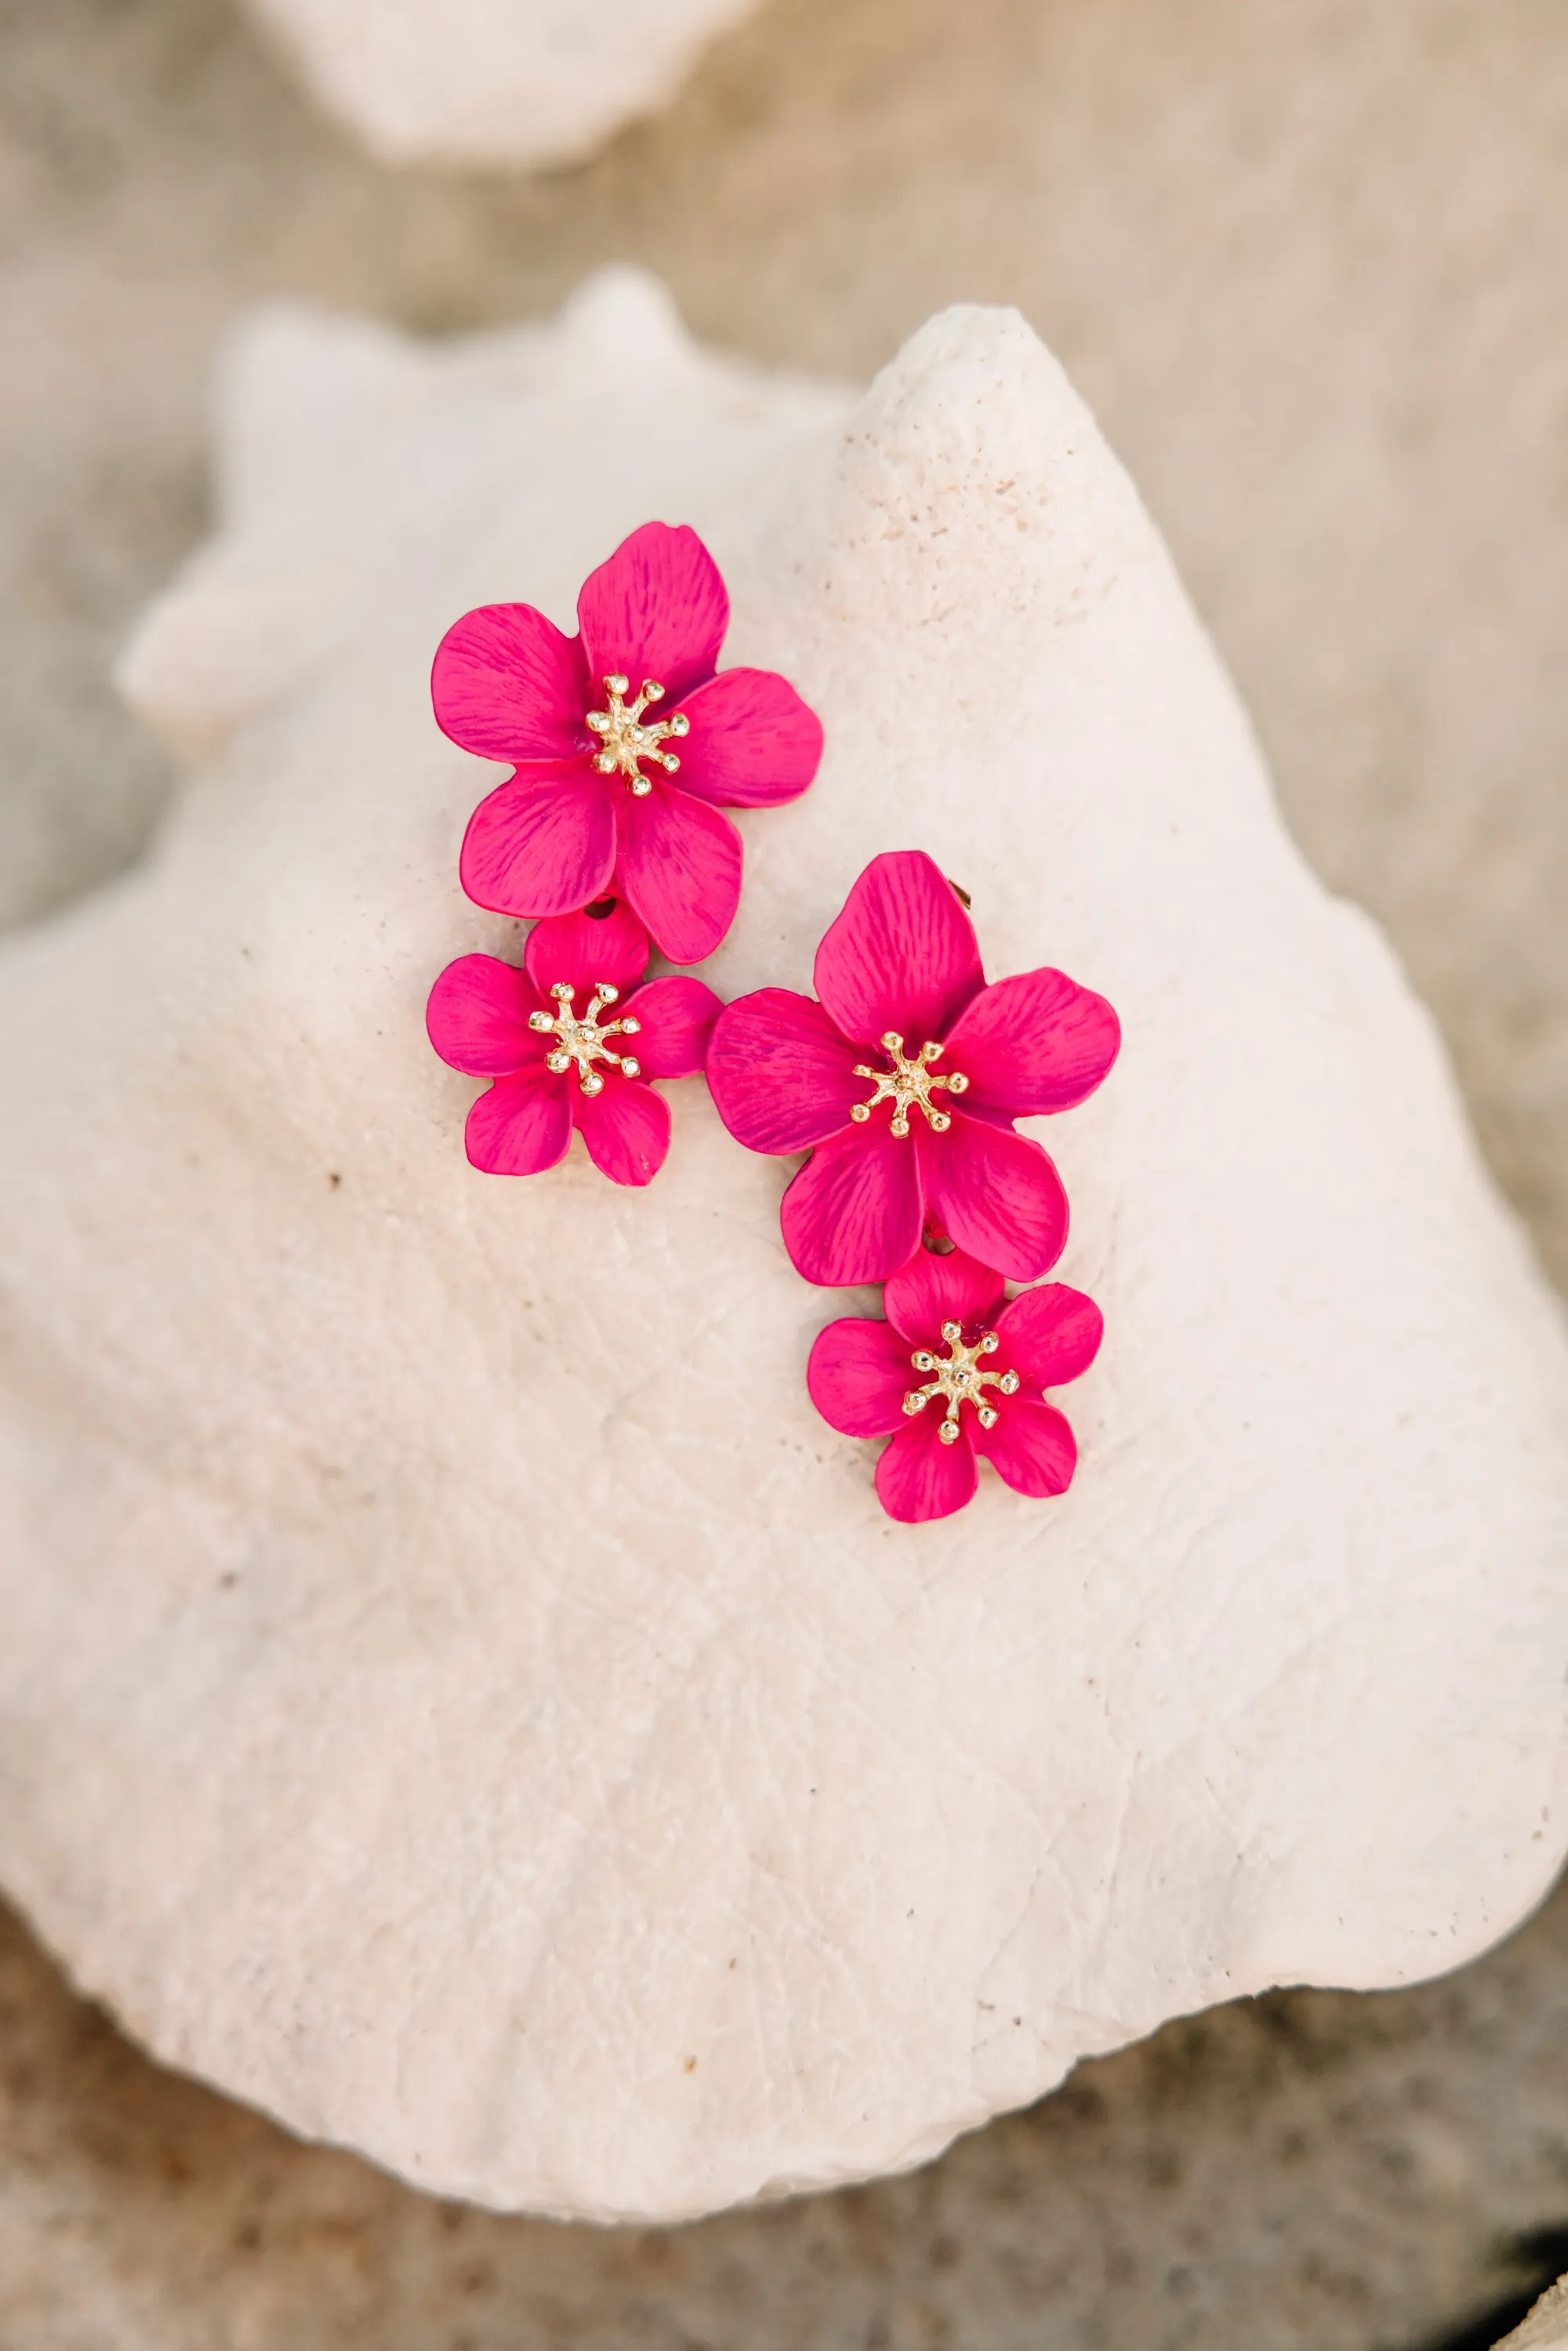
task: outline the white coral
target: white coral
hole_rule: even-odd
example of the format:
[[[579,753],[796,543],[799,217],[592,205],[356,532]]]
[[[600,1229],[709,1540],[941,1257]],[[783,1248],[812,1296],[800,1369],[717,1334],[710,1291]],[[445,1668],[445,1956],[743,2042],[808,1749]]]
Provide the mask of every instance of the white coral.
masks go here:
[[[427,2184],[498,2203],[601,2217],[672,2215],[901,2166],[1172,2014],[1274,1982],[1397,1983],[1475,1954],[1535,1902],[1563,1855],[1563,1674],[1568,1653],[1568,1360],[1553,1307],[1477,1163],[1434,1032],[1369,922],[1324,894],[1281,831],[1252,739],[1145,516],[1062,374],[1016,316],[963,308],[929,324],[860,403],[703,357],[638,281],[599,284],[555,328],[434,351],[351,324],[286,315],[251,328],[226,391],[224,535],[151,618],[126,665],[133,695],[203,762],[160,852],[139,875],[1,953],[0,1872],[70,1966],[164,2056]],[[1111,1082],[1050,1135],[1075,1208],[1063,1273],[1104,1305],[1106,1346],[1071,1399],[1082,1467],[1063,1501],[1025,1503],[990,1479],[960,1519],[910,1531],[878,1510],[868,1449],[824,1428],[801,1379],[811,1333],[846,1302],[801,1283],[779,1244],[779,1167],[731,1144],[695,1081],[674,1089],[675,1148],[649,1193],[619,1193],[579,1161],[518,1184],[470,1172],[459,1139],[470,1086],[428,1051],[422,1005],[445,960],[517,932],[465,905],[454,879],[463,820],[492,776],[434,729],[425,676],[442,627],[474,602],[528,598],[568,622],[579,579],[650,515],[701,528],[736,592],[731,657],[781,668],[822,713],[829,751],[802,801],[750,818],[742,916],[709,975],[723,992],[806,981],[814,941],[876,850],[921,845],[968,889],[992,973],[1057,962],[1117,1004],[1127,1042]]]

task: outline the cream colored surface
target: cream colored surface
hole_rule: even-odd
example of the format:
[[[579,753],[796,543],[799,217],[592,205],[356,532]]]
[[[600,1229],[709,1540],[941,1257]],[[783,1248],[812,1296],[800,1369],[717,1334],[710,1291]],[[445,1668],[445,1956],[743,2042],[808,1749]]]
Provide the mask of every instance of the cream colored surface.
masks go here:
[[[388,160],[525,165],[559,163],[601,147],[628,121],[671,99],[703,45],[745,15],[755,0],[249,0],[256,16],[280,39],[315,96],[378,155]]]
[[[0,1866],[52,1942],[156,2049],[283,2116],[449,2192],[561,2213],[657,2217],[899,2167],[1171,2015],[1279,1980],[1408,1981],[1480,1950],[1536,1900],[1558,1860],[1568,1386],[1557,1315],[1479,1173],[1431,1031],[1365,918],[1323,896],[1280,829],[1249,736],[1152,530],[1089,418],[1021,320],[959,310],[925,329],[848,421],[844,398],[712,362],[685,344],[653,291],[624,277],[589,288],[558,329],[429,355],[372,329],[287,316],[255,329],[230,374],[225,537],[154,615],[127,658],[128,689],[206,764],[161,855],[140,878],[10,949],[0,982],[0,1063],[17,1113],[0,1149],[10,1322]],[[910,1534],[876,1510],[866,1454],[816,1422],[800,1378],[810,1334],[839,1306],[793,1276],[776,1236],[780,1171],[730,1144],[695,1084],[677,1090],[677,1148],[653,1192],[616,1193],[582,1163],[515,1186],[474,1176],[457,1145],[468,1088],[423,1047],[423,997],[448,955],[509,935],[455,891],[455,841],[488,772],[441,742],[424,704],[428,648],[464,605],[514,593],[566,616],[580,576],[649,511],[696,522],[737,591],[732,657],[779,664],[822,711],[831,750],[803,802],[752,820],[743,914],[710,972],[724,992],[805,976],[813,942],[877,847],[925,845],[971,890],[993,971],[1054,959],[1113,998],[1128,1039],[1113,1083],[1052,1133],[1078,1215],[1065,1272],[1103,1299],[1112,1339],[1073,1402],[1083,1462],[1071,1497],[1046,1510],[990,1486],[963,1519]]]

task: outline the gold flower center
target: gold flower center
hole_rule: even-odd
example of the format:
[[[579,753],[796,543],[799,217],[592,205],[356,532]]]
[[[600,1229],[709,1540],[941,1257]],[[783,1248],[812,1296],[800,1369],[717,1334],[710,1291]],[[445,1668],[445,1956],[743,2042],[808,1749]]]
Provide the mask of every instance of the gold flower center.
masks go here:
[[[652,789],[652,778],[643,773],[641,761],[650,759],[673,775],[680,767],[679,756],[661,747],[667,738],[683,738],[689,731],[689,721],[684,713],[643,723],[647,705],[663,699],[665,689],[659,682],[644,679],[635,700],[628,704],[629,678],[612,674],[602,680],[609,707],[587,713],[586,726],[601,738],[602,747],[594,756],[594,767],[604,775],[622,774],[634,796],[645,796]]]
[[[1020,1385],[1017,1373],[1010,1370],[999,1374],[980,1367],[980,1359],[997,1351],[1000,1341],[994,1332],[983,1332],[972,1346],[963,1344],[961,1323],[949,1320],[941,1325],[941,1335],[949,1351],[945,1362],[922,1348],[910,1357],[915,1371],[932,1375],[925,1386],[906,1393],[903,1407],[905,1415],[917,1416],[934,1397],[946,1398],[946,1411],[937,1435],[945,1445],[956,1441],[960,1432],[960,1408],[966,1401],[974,1406],[981,1426],[988,1430],[996,1425],[999,1414],[984,1399],[983,1388],[993,1384],[1000,1395],[1012,1395]]]
[[[640,1030],[640,1020],[631,1016],[602,1024],[599,1015],[617,999],[619,991],[610,984],[597,983],[581,1016],[573,1011],[574,985],[558,982],[549,989],[559,1008],[554,1016],[541,1009],[530,1012],[528,1026],[535,1033],[554,1035],[559,1042],[547,1057],[547,1066],[557,1074],[575,1069],[583,1095],[593,1096],[602,1090],[604,1077],[592,1064],[600,1060],[617,1067],[625,1077],[637,1078],[642,1067],[635,1057],[620,1053],[606,1041],[612,1037],[636,1035]]]
[[[935,1133],[946,1132],[952,1123],[948,1114],[932,1101],[933,1093],[943,1089],[956,1096],[967,1091],[969,1080],[959,1072],[936,1075],[930,1067],[945,1050],[941,1042],[925,1041],[915,1059],[905,1058],[903,1036],[889,1030],[880,1040],[894,1066],[883,1073],[863,1064],[854,1065],[852,1074],[874,1081],[875,1091],[867,1102],[854,1105],[849,1113],[855,1123],[865,1123],[876,1106],[885,1100],[894,1104],[890,1130],[894,1136],[908,1135],[910,1105],[918,1105]]]

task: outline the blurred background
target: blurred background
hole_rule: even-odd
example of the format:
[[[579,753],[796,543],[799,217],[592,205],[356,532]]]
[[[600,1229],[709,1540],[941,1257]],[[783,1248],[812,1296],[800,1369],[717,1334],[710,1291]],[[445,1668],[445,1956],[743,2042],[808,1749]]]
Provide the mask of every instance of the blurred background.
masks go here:
[[[676,98],[582,164],[531,172],[378,166],[317,109],[235,0],[0,0],[0,927],[39,919],[134,859],[172,785],[160,752],[115,702],[108,670],[132,618],[206,528],[208,384],[223,334],[246,304],[286,293],[444,335],[549,311],[592,266],[632,258],[664,275],[694,332],[768,362],[865,379],[931,311],[956,298],[1016,303],[1064,360],[1136,477],[1255,715],[1292,829],[1322,874],[1383,919],[1445,1030],[1490,1163],[1561,1284],[1568,1270],[1568,26],[1558,0],[768,0],[710,47]],[[1398,1995],[1277,1994],[1168,2028],[906,2179],[666,2231],[601,2231],[489,2216],[423,2198],[151,2065],[73,1994],[17,1921],[0,1913],[0,2351],[1485,2351],[1568,2261],[1568,1896],[1561,1895],[1508,1946],[1453,1979]]]

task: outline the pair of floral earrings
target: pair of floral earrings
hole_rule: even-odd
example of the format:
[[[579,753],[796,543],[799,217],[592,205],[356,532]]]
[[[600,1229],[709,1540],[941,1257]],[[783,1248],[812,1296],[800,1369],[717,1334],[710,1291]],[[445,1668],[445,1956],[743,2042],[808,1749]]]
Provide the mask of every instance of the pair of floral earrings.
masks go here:
[[[722,942],[739,904],[743,845],[724,808],[780,806],[807,789],[821,758],[821,725],[785,679],[767,671],[716,668],[729,614],[718,569],[693,529],[646,523],[584,582],[572,638],[529,605],[485,606],[456,622],[437,650],[431,684],[437,723],[462,748],[516,768],[470,818],[459,860],[463,888],[481,907],[534,920],[520,968],[491,956],[466,955],[441,973],[426,1009],[430,1040],[448,1065],[491,1081],[466,1120],[468,1160],[484,1173],[531,1176],[559,1165],[576,1128],[601,1172],[622,1185],[645,1186],[667,1155],[671,1112],[654,1081],[704,1073],[723,1124],[757,1153],[810,1155],[782,1195],[785,1249],[806,1280],[832,1288],[883,1282],[885,1319],[842,1318],[818,1334],[806,1374],[812,1401],[833,1428],[858,1438],[891,1437],[875,1470],[883,1507],[904,1522],[945,1517],[970,1501],[982,1454],[1018,1493],[1044,1498],[1069,1486],[1077,1456],[1070,1424],[1042,1393],[1085,1372],[1101,1343],[1100,1310],[1079,1290],[1041,1281],[1067,1238],[1067,1196],[1049,1155],[1013,1122],[1074,1107],[1098,1086],[1117,1055],[1120,1026],[1106,999],[1047,967],[987,985],[967,900],[924,852],[890,852],[872,860],[818,946],[811,997],[769,987],[727,1005],[693,977],[645,977],[652,947],[674,965],[700,962]],[[1034,1285],[1006,1302],[1007,1281]]]

